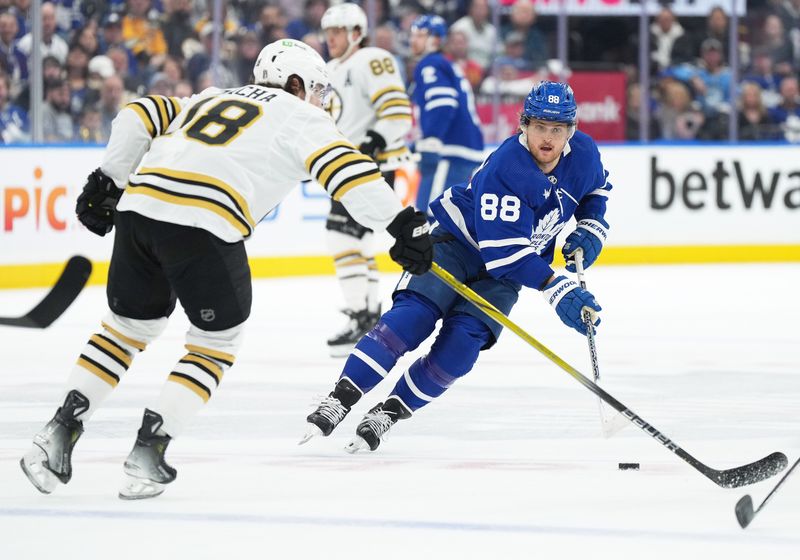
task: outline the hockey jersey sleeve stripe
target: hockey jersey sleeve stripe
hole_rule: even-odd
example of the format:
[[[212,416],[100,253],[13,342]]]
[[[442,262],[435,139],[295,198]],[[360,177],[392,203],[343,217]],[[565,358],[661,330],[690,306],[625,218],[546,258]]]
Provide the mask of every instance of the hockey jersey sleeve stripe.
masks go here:
[[[407,95],[403,87],[397,86],[389,86],[378,91],[370,97],[370,101],[373,106],[380,100],[382,96],[395,92],[400,93],[407,99]]]
[[[396,106],[405,107],[410,107],[411,105],[409,99],[392,99],[382,103],[377,109],[376,112],[379,113],[382,111],[391,107],[398,107]]]
[[[526,246],[530,245],[531,241],[529,238],[520,237],[518,238],[509,238],[497,240],[485,240],[479,241],[479,248],[483,249],[486,248],[495,248],[518,245]]]
[[[182,108],[179,101],[176,97],[168,97],[167,99],[169,100],[173,108],[173,120],[180,113]]]
[[[536,253],[536,249],[532,247],[528,247],[506,257],[486,262],[486,269],[491,270],[499,268],[513,263],[532,253]]]
[[[147,131],[151,138],[155,138],[156,125],[152,117],[143,104],[137,101],[135,101],[128,104],[127,107],[133,109],[141,119]]]
[[[357,151],[354,145],[345,141],[336,141],[314,152],[306,159],[305,164],[308,171],[313,175],[314,175],[313,167],[323,158],[332,151],[338,148],[348,148],[353,151]]]
[[[225,194],[231,201],[236,208],[247,221],[250,226],[255,227],[256,222],[252,216],[247,201],[242,197],[240,193],[226,183],[210,176],[197,173],[180,171],[164,168],[142,168],[136,175],[152,175],[180,183],[190,185],[211,189]]]
[[[403,146],[403,147],[378,153],[378,159],[383,160],[389,159],[389,158],[402,156],[410,151],[407,146]]]
[[[327,188],[330,182],[331,177],[340,171],[353,164],[360,163],[370,163],[373,161],[367,156],[361,153],[349,152],[336,157],[325,163],[319,170],[316,176],[319,183]]]
[[[203,354],[221,362],[229,367],[232,366],[235,360],[235,356],[231,354],[208,348],[190,344],[186,344],[185,349],[193,353]]]
[[[428,102],[424,107],[424,111],[429,111],[436,108],[448,106],[456,108],[458,107],[458,103],[456,99],[448,98],[438,98]]]
[[[191,206],[204,209],[213,212],[228,222],[246,238],[253,232],[251,226],[240,216],[229,207],[215,200],[204,197],[173,192],[163,188],[143,183],[137,183],[129,182],[125,192],[131,195],[142,195],[149,196],[168,203],[185,206]]]
[[[193,392],[202,399],[204,403],[207,403],[211,395],[210,389],[190,376],[176,372],[171,372],[168,377],[168,381],[172,381],[182,385]]]
[[[458,97],[458,92],[455,88],[445,87],[433,87],[425,91],[424,98],[426,101],[433,97],[440,96],[448,96],[457,99]]]
[[[380,181],[384,179],[376,167],[375,169],[355,175],[343,181],[331,194],[331,197],[338,202],[347,192],[360,185],[374,181]]]
[[[159,123],[158,134],[163,134],[170,122],[165,99],[160,96],[147,96],[146,98],[153,102],[156,107]]]

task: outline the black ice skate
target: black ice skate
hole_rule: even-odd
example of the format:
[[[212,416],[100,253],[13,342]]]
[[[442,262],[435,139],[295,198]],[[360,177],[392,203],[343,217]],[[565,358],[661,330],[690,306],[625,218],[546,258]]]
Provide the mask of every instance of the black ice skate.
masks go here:
[[[89,409],[89,399],[77,390],[71,390],[67,395],[63,404],[56,412],[52,420],[48,422],[42,430],[35,435],[32,448],[23,457],[20,461],[21,468],[33,485],[42,493],[49,494],[60,484],[68,483],[72,475],[71,459],[73,448],[83,432],[83,423],[76,418]]]
[[[299,443],[301,446],[315,436],[328,436],[345,417],[349,412],[354,404],[363,396],[363,392],[346,377],[342,377],[337,383],[333,391],[327,396],[322,398],[320,403],[316,410],[307,417],[308,430]]]
[[[142,425],[138,432],[135,444],[124,464],[124,471],[127,479],[119,493],[119,498],[128,500],[146,499],[160,495],[165,490],[165,485],[175,480],[176,476],[176,470],[165,462],[164,455],[172,437],[166,434],[161,435],[157,433],[163,424],[163,419],[161,415],[149,409],[145,409]]]
[[[365,309],[359,311],[355,311],[350,309],[345,309],[341,311],[348,316],[348,320],[343,329],[333,337],[327,341],[331,357],[338,358],[347,357],[357,343],[377,322],[381,313],[372,313]]]
[[[362,449],[369,448],[370,451],[375,451],[380,444],[382,438],[397,421],[411,417],[411,412],[397,397],[389,397],[385,403],[379,403],[367,413],[357,427],[355,438],[344,448],[348,453],[355,453]]]

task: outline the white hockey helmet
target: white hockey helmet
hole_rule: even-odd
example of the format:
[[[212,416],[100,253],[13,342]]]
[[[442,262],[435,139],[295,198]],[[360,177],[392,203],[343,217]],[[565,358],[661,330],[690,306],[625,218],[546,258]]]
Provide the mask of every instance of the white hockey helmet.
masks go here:
[[[290,39],[280,39],[264,47],[259,54],[253,70],[255,84],[275,86],[284,88],[290,76],[296,75],[303,80],[307,101],[312,94],[323,100],[329,88],[330,81],[327,72],[325,62],[316,50],[301,41]]]
[[[356,27],[360,28],[362,38],[366,37],[368,33],[368,24],[367,15],[361,7],[353,3],[341,3],[328,8],[321,19],[321,27],[324,31],[329,28],[344,28],[352,32]]]

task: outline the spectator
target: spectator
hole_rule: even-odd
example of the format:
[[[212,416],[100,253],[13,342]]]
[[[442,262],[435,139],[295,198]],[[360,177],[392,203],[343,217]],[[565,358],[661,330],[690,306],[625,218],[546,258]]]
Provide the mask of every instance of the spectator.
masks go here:
[[[667,7],[663,7],[656,17],[654,22],[650,25],[651,43],[651,58],[654,63],[653,72],[654,75],[666,70],[672,63],[672,55],[673,47],[676,41],[685,34],[685,30],[677,20],[671,9]]]
[[[18,29],[16,40],[21,38],[30,31],[30,8],[31,0],[13,0],[13,6],[10,11],[17,17]]]
[[[718,112],[728,110],[730,99],[730,90],[731,76],[730,69],[724,65],[723,45],[716,39],[710,38],[704,41],[701,47],[701,63],[697,73],[690,82],[704,110],[707,115],[712,115]]]
[[[209,71],[211,64],[211,57],[213,38],[213,28],[214,24],[208,22],[201,32],[201,40],[204,48],[187,61],[187,74],[189,79],[195,86],[195,91],[203,91],[204,87],[200,87],[200,76]],[[226,52],[224,47],[220,58],[220,63],[217,69],[216,84],[214,83],[214,76],[211,72],[211,85],[224,88],[237,86],[235,70],[229,67],[232,63],[227,57],[221,56]]]
[[[66,61],[69,48],[67,44],[56,32],[55,6],[50,2],[46,2],[41,5],[42,31],[42,42],[41,47],[43,56],[53,56],[63,65]],[[31,33],[28,33],[19,40],[18,47],[27,57],[30,57],[33,39]]]
[[[792,75],[781,80],[780,89],[781,102],[776,106],[768,111],[769,115],[776,124],[784,124],[790,116],[800,117],[800,92],[798,88],[798,79]]]
[[[495,60],[494,65],[501,70],[504,80],[512,80],[532,74],[534,67],[529,59],[525,58],[525,37],[521,32],[515,31],[511,31],[506,37],[504,44],[504,54],[500,56]]]
[[[763,46],[769,51],[773,64],[776,73],[782,76],[790,75],[793,71],[794,61],[794,56],[793,49],[782,23],[781,19],[774,15],[770,15],[765,18],[763,28]]]
[[[471,0],[468,14],[455,22],[452,26],[451,30],[464,32],[467,36],[469,45],[468,56],[480,64],[482,68],[487,69],[491,61],[492,47],[495,42],[497,33],[494,27],[488,20],[490,10],[488,0]]]
[[[77,31],[72,45],[78,45],[84,49],[84,50],[90,58],[99,54],[98,29],[96,21],[92,19],[87,22],[86,25]]]
[[[47,56],[42,60],[43,70],[43,81],[46,85],[48,81],[56,79],[63,79],[65,76],[64,68],[58,60],[52,56]],[[25,111],[30,113],[30,83],[27,83],[20,92],[15,99],[15,103]]]
[[[122,107],[124,98],[124,86],[123,81],[119,76],[113,75],[104,80],[101,91],[99,104],[100,118],[101,123],[100,128],[104,142],[110,137],[112,122]]]
[[[756,82],[745,82],[741,88],[738,111],[738,139],[743,140],[774,140],[780,138],[779,129],[770,116],[762,100],[762,90]]]
[[[82,47],[76,45],[71,48],[67,57],[66,68],[66,79],[69,85],[70,92],[70,111],[72,115],[77,116],[81,114],[85,103],[88,91],[87,81],[89,57]]]
[[[18,23],[16,17],[10,12],[0,13],[0,71],[6,74],[10,79],[11,87],[8,93],[12,98],[15,97],[28,79],[28,72],[27,57],[18,47],[16,38],[18,30]]]
[[[679,81],[671,79],[667,79],[662,82],[663,100],[657,111],[657,119],[662,132],[662,138],[669,140],[685,140],[694,139],[705,122],[704,115],[692,100],[691,94],[687,85]]]
[[[248,31],[240,37],[238,45],[238,55],[236,60],[237,76],[238,83],[249,83],[253,75],[252,69],[254,68],[255,62],[261,50],[262,46],[255,31]]]
[[[640,130],[641,128],[640,111],[642,101],[650,105],[652,101],[649,94],[646,99],[642,99],[640,84],[637,82],[631,82],[627,88],[626,119],[626,126],[625,139],[637,141],[640,140]],[[658,139],[661,135],[658,120],[651,117],[649,120],[648,133],[648,140]]]
[[[534,69],[541,68],[549,57],[547,42],[544,35],[536,25],[537,14],[532,0],[517,0],[511,8],[510,23],[503,30],[503,37],[506,43],[510,34],[516,32],[522,36],[523,50],[522,57],[529,62],[528,66]]]
[[[101,115],[99,110],[96,106],[90,105],[86,105],[83,110],[79,118],[79,123],[76,136],[76,140],[80,142],[101,144],[107,142],[109,138],[104,136],[101,127]]]
[[[95,106],[99,101],[102,88],[105,79],[115,74],[114,65],[111,59],[105,55],[99,55],[94,57],[90,60],[88,65],[87,88],[86,102],[84,106],[90,105]]]
[[[448,36],[444,51],[447,58],[457,65],[461,70],[469,82],[474,91],[478,91],[481,83],[483,79],[484,71],[480,64],[468,57],[468,39],[466,33],[459,31],[455,31],[451,29]]]
[[[140,61],[147,63],[155,57],[154,64],[159,64],[162,58],[167,52],[167,44],[157,19],[157,11],[150,15],[151,0],[127,0],[128,12],[122,19],[122,37],[133,53]]]
[[[328,0],[306,0],[304,12],[302,17],[292,20],[286,27],[286,32],[289,38],[303,40],[303,37],[309,34],[316,34],[321,36],[321,19],[329,5]]]
[[[744,76],[743,81],[748,82],[753,82],[759,85],[762,93],[762,98],[766,107],[770,108],[776,106],[780,101],[779,87],[782,78],[773,72],[773,65],[771,56],[769,50],[764,47],[760,47],[754,50],[750,69]]]
[[[181,80],[175,85],[175,89],[174,93],[175,97],[182,98],[186,98],[190,97],[193,93],[192,85],[189,81],[185,80]]]
[[[73,139],[74,125],[72,117],[69,111],[70,99],[70,92],[68,83],[63,78],[56,78],[48,81],[45,85],[46,96],[42,109],[42,116],[43,136],[45,142],[68,142]]]
[[[722,8],[718,6],[712,9],[706,21],[706,26],[705,30],[694,33],[687,33],[677,38],[673,46],[672,55],[672,60],[673,64],[684,63],[694,63],[695,59],[699,56],[702,44],[706,39],[713,38],[720,42],[722,46],[723,60],[727,57],[729,41],[728,21],[728,17]]]
[[[164,0],[165,17],[162,26],[162,30],[167,43],[167,51],[170,56],[182,56],[182,46],[184,41],[188,38],[197,36],[191,22],[191,0]]]
[[[142,82],[141,78],[137,75],[133,75],[130,69],[130,59],[128,56],[128,52],[123,46],[115,46],[108,49],[106,56],[112,61],[115,74],[122,78],[126,91],[133,92],[138,94],[143,93]]]
[[[10,89],[11,83],[9,75],[0,72],[0,145],[24,142],[28,140],[29,125],[27,113],[21,108],[10,103]]]
[[[286,30],[286,19],[283,11],[281,7],[276,5],[265,5],[262,9],[260,13],[258,22],[254,28],[258,36],[259,42],[262,45],[270,44],[276,40],[287,37]]]
[[[148,86],[147,95],[153,95],[172,96],[174,92],[174,84],[164,72],[155,72],[150,79]]]
[[[240,24],[228,9],[228,4],[227,0],[222,0],[222,19],[224,23],[223,33],[224,37],[233,37],[239,30]],[[213,18],[214,0],[206,0],[207,9],[202,17],[196,22],[195,27],[196,35],[200,35],[206,26],[213,23]]]
[[[135,56],[131,50],[129,49],[123,36],[122,27],[122,19],[118,13],[110,13],[103,20],[100,44],[100,54],[108,54],[109,50],[116,47],[123,51],[128,60],[126,67],[126,75],[134,76],[138,76],[138,64]]]

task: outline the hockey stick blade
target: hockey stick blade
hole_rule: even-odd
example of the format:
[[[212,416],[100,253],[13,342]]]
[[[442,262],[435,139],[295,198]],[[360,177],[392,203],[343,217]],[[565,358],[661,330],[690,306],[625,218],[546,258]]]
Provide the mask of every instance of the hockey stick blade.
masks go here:
[[[618,412],[629,422],[642,430],[674,454],[719,486],[727,488],[733,488],[755,483],[777,474],[789,464],[784,453],[776,452],[764,458],[749,464],[725,470],[716,470],[706,465],[694,457],[644,419],[584,375],[512,321],[493,305],[434,262],[431,268],[433,274],[493,320],[507,328],[535,349]]]
[[[69,260],[55,284],[42,301],[26,314],[19,317],[0,317],[0,325],[30,328],[46,328],[62,315],[78,296],[87,282],[92,270],[92,263],[83,256],[73,256]]]
[[[740,525],[743,529],[747,527],[755,516],[752,499],[749,495],[744,495],[737,503],[735,507],[735,514]]]
[[[789,476],[797,467],[800,462],[799,458],[773,488],[758,507],[757,509],[753,510],[752,498],[748,495],[743,496],[737,503],[735,507],[735,513],[740,525],[743,529],[747,527],[753,519],[764,507]]]

